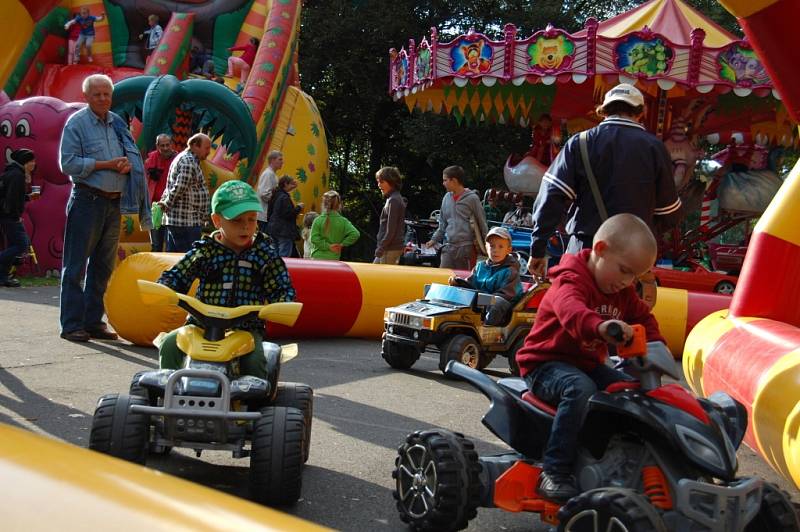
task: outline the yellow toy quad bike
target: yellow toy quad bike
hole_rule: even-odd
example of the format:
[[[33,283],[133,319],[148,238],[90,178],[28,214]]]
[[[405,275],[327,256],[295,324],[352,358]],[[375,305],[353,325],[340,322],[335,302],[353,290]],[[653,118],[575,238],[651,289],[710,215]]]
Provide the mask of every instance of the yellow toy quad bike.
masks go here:
[[[300,495],[303,465],[309,454],[314,391],[306,384],[278,382],[281,364],[297,355],[297,345],[283,346],[263,341],[267,370],[267,380],[239,373],[239,358],[254,351],[253,335],[236,328],[243,322],[256,316],[263,320],[290,326],[294,324],[302,308],[302,303],[281,303],[241,306],[233,308],[208,305],[161,284],[139,280],[139,289],[144,303],[152,305],[176,305],[188,311],[200,325],[186,324],[178,330],[177,345],[185,354],[183,368],[178,370],[165,369],[139,372],[132,379],[129,394],[109,394],[100,398],[93,416],[89,448],[143,465],[149,453],[166,455],[173,447],[191,448],[199,457],[203,450],[228,450],[234,458],[250,457],[250,488],[253,499],[264,504],[287,505],[296,502]]]
[[[424,298],[395,307],[387,308],[384,314],[384,329],[381,355],[390,366],[397,369],[409,369],[426,350],[439,351],[439,368],[443,373],[449,361],[456,361],[475,369],[484,369],[499,354],[508,358],[509,367],[512,373],[518,374],[515,356],[532,326],[538,306],[549,284],[541,280],[533,280],[520,298],[516,301],[502,326],[486,326],[483,322],[483,316],[487,308],[494,303],[496,296],[472,289],[433,283],[426,287]]]

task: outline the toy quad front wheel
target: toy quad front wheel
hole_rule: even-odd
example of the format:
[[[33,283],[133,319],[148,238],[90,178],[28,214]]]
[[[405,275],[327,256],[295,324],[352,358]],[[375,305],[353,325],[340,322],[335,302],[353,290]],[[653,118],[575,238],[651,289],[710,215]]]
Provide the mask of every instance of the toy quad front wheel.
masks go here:
[[[608,531],[631,532],[667,532],[667,528],[657,511],[646,497],[630,489],[610,488],[600,488],[585,492],[569,500],[558,513],[559,525],[558,532],[603,532]]]
[[[483,354],[480,346],[476,339],[471,336],[464,334],[456,334],[440,346],[440,357],[439,368],[443,373],[449,361],[453,360],[461,363],[471,368],[480,370],[487,366],[492,359]]]
[[[788,495],[773,484],[765,483],[762,492],[762,500],[760,510],[746,528],[744,532],[795,532],[800,531],[800,524],[798,516]]]
[[[416,530],[431,531],[454,531],[466,528],[468,521],[476,516],[479,499],[480,482],[479,478],[480,466],[474,444],[460,434],[439,429],[435,430],[417,431],[408,436],[405,443],[398,449],[398,455],[392,475],[396,482],[396,488],[393,493],[401,520],[410,525]]]
[[[300,495],[302,484],[303,453],[305,434],[304,413],[294,407],[265,407],[261,411],[262,416],[254,422],[251,447],[250,476],[250,487],[252,498],[256,501],[264,504],[282,506],[290,505],[296,502]]]
[[[148,401],[144,397],[119,394],[110,394],[100,398],[94,413],[91,427],[89,447],[90,449],[132,462],[144,464],[146,460],[149,430],[149,420],[147,415],[130,412],[130,405],[147,405]]]
[[[310,445],[313,416],[313,389],[306,384],[290,382],[278,382],[277,391],[274,402],[274,406],[280,406],[297,408],[303,413],[305,425],[305,432],[303,458],[304,463],[308,461],[310,450]]]
[[[419,359],[420,355],[419,350],[412,346],[387,341],[386,339],[383,339],[381,353],[382,357],[392,368],[404,370],[410,368]]]

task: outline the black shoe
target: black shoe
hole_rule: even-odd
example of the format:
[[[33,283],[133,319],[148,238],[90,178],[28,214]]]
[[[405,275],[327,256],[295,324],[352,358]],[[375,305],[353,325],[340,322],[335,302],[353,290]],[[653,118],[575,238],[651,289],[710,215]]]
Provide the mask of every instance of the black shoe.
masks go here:
[[[104,324],[102,327],[94,329],[87,329],[86,333],[87,332],[90,337],[94,339],[107,340],[118,340],[118,334],[108,329]]]
[[[0,282],[1,286],[10,287],[14,287],[12,288],[20,287],[21,285],[20,281],[16,278],[9,278],[4,281]]]
[[[540,475],[537,490],[540,495],[546,499],[557,501],[565,501],[579,494],[578,490],[572,477],[569,475],[557,473],[547,473],[543,471]]]
[[[61,332],[60,337],[66,340],[74,342],[88,342],[90,339],[90,334],[83,330],[76,330],[69,332]]]

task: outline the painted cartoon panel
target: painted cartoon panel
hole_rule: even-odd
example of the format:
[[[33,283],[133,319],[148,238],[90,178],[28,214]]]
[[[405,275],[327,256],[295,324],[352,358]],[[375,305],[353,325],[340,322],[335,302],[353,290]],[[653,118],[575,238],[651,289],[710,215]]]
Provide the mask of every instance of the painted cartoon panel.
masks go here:
[[[544,35],[539,37],[528,47],[527,52],[530,58],[530,66],[534,71],[545,72],[549,73],[558,70],[569,68],[573,63],[575,51],[575,43],[564,34],[562,33],[557,35]]]
[[[426,41],[423,41],[417,51],[415,78],[417,80],[428,78],[431,74],[431,52]]]
[[[465,76],[471,76],[485,73],[490,70],[494,53],[492,46],[488,44],[484,38],[480,37],[475,38],[469,37],[464,37],[455,43],[450,53],[451,57],[451,67],[454,73]]]
[[[720,53],[717,59],[720,77],[735,84],[750,83],[754,85],[766,84],[770,83],[769,77],[763,65],[752,49],[746,48],[739,45],[734,45],[729,47],[724,51]]]
[[[640,75],[651,77],[664,74],[670,70],[672,59],[674,55],[673,50],[661,39],[657,37],[648,38],[638,35],[632,35],[618,44],[616,48],[617,60],[617,68],[631,75]]]

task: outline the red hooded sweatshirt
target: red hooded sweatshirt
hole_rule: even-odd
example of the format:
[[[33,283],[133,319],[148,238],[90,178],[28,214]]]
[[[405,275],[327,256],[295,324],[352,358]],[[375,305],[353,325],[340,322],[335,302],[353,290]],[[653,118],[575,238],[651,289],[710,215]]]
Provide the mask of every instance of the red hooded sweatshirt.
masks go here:
[[[588,266],[588,261],[591,251],[587,249],[576,255],[564,255],[559,265],[548,271],[552,284],[543,298],[537,312],[535,322],[522,348],[515,354],[522,378],[544,362],[559,361],[573,365],[586,372],[605,362],[608,354],[607,344],[598,332],[599,324],[610,319],[618,319],[630,324],[641,324],[645,326],[648,341],[664,341],[659,331],[657,322],[649,309],[638,296],[633,285],[615,294],[605,294],[600,291]]]

